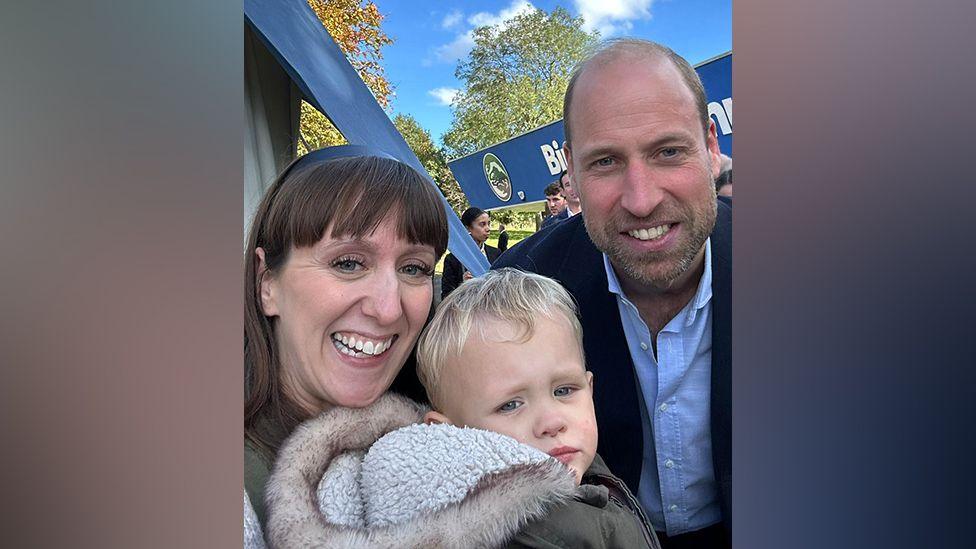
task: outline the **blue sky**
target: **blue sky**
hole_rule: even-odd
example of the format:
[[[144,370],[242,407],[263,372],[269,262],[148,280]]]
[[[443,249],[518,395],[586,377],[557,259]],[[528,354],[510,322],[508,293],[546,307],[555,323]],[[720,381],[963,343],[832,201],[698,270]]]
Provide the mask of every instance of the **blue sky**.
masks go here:
[[[560,5],[574,15],[583,15],[588,26],[601,30],[603,37],[632,36],[654,40],[669,46],[694,65],[732,49],[732,0],[465,0],[453,1],[423,0],[374,0],[385,19],[382,28],[395,42],[383,49],[383,63],[396,94],[393,100],[393,113],[411,114],[430,132],[435,142],[441,145],[441,135],[449,129],[452,117],[448,104],[452,91],[463,86],[453,75],[459,59],[463,59],[471,48],[470,32],[475,26],[496,23],[532,6],[548,11]]]

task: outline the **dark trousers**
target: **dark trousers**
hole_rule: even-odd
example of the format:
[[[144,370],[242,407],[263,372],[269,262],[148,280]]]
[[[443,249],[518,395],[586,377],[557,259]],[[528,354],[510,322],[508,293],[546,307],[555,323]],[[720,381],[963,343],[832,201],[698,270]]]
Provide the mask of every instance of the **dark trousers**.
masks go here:
[[[731,547],[731,543],[728,539],[722,522],[699,530],[669,537],[664,532],[655,532],[660,542],[662,549],[723,549]]]

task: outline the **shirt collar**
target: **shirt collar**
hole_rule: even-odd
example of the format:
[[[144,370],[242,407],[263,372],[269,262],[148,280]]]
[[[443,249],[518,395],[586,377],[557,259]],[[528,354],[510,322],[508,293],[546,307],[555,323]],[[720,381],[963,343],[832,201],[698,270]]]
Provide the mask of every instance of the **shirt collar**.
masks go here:
[[[685,322],[686,326],[693,322],[696,316],[696,312],[706,306],[712,297],[712,277],[711,252],[710,237],[705,241],[704,267],[703,272],[695,295],[690,302],[692,307]],[[608,289],[611,293],[627,299],[622,289],[618,278],[607,255],[603,253],[603,258],[608,284]]]

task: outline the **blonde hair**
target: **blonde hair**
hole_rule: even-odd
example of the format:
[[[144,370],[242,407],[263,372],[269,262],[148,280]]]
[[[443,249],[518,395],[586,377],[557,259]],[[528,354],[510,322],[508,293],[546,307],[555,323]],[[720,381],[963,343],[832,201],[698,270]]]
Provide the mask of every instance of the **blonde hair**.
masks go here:
[[[485,339],[485,321],[495,320],[511,324],[518,332],[515,341],[524,342],[531,338],[540,315],[553,320],[564,318],[573,329],[581,356],[584,356],[581,325],[577,317],[577,307],[569,293],[555,280],[539,275],[508,268],[490,271],[481,277],[467,280],[441,302],[433,318],[419,338],[416,355],[418,376],[435,408],[442,404],[439,392],[440,379],[447,361],[460,355],[475,325],[481,338]]]

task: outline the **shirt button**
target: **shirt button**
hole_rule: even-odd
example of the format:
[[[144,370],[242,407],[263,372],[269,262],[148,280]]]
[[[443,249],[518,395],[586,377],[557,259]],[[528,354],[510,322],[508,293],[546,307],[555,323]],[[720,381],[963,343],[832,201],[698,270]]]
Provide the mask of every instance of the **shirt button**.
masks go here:
[[[664,464],[666,468],[670,469],[674,467],[674,463],[671,459],[667,459]]]
[[[648,346],[645,342],[641,342],[640,346],[645,352],[648,348]]]
[[[677,505],[673,504],[669,506],[669,510],[673,512],[677,510]]]
[[[668,405],[667,403],[663,403],[659,406],[659,410],[662,412],[663,412],[667,411],[668,407]]]

